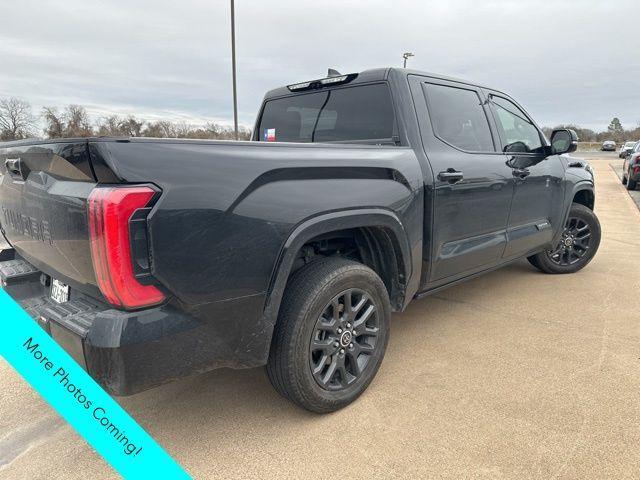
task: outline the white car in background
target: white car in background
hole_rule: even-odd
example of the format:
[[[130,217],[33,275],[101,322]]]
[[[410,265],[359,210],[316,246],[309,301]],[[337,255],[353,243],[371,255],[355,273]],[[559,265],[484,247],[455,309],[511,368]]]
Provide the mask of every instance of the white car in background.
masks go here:
[[[614,141],[608,140],[603,142],[601,147],[601,151],[615,151],[616,149],[616,144]]]
[[[619,151],[619,158],[624,158],[632,152],[633,152],[637,142],[632,141],[628,141],[623,143]]]

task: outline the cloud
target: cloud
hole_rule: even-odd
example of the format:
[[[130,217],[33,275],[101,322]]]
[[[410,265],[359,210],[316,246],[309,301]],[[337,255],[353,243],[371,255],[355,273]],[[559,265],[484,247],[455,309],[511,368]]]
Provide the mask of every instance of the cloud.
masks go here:
[[[639,62],[635,59],[640,44],[636,26],[640,7],[635,0],[621,0],[616,2],[568,1],[543,4],[536,1],[340,1],[330,0],[325,2],[236,0],[239,107],[240,122],[251,125],[265,91],[277,86],[324,76],[328,66],[347,73],[380,66],[400,66],[403,51],[412,51],[417,55],[408,62],[412,68],[466,78],[510,93],[521,102],[540,124],[576,123],[595,128],[604,128],[613,116],[619,116],[626,127],[640,122]],[[3,28],[0,32],[0,96],[17,96],[32,102],[37,109],[45,105],[85,104],[93,114],[132,113],[148,119],[163,117],[200,123],[210,120],[231,121],[232,115],[228,1],[183,0],[179,1],[20,0],[2,8]]]

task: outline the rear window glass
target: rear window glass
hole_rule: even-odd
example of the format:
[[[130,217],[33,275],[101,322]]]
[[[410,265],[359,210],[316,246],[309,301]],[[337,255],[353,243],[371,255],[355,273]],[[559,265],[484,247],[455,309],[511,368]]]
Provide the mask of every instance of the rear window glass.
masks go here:
[[[263,141],[292,142],[332,142],[371,141],[390,142],[395,133],[395,118],[389,89],[386,84],[372,84],[303,94],[267,101],[264,108],[258,131],[258,140]]]

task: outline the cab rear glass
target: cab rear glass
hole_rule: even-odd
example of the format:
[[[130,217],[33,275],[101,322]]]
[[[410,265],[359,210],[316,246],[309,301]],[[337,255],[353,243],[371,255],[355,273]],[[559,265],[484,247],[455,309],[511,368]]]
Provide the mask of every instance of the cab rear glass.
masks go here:
[[[265,103],[257,134],[257,140],[271,142],[327,142],[392,143],[396,132],[395,114],[389,88],[386,83],[372,84],[322,90],[270,100]]]

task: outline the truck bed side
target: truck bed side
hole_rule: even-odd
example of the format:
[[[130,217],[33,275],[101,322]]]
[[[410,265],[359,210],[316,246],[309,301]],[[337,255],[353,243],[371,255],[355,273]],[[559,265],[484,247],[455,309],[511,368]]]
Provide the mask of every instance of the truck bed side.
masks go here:
[[[91,139],[70,144],[90,155],[86,178],[76,180],[62,179],[47,163],[40,171],[34,161],[27,161],[31,170],[21,186],[22,196],[10,193],[22,181],[11,177],[4,164],[7,158],[23,155],[31,148],[52,150],[60,147],[47,145],[0,148],[0,168],[3,173],[0,204],[19,218],[30,218],[34,225],[49,224],[53,242],[22,232],[4,217],[1,221],[8,240],[20,255],[45,274],[68,282],[72,289],[99,303],[100,312],[89,319],[92,325],[106,316],[116,318],[117,329],[98,333],[98,328],[86,327],[85,350],[94,350],[92,369],[99,379],[102,371],[124,362],[112,355],[128,355],[126,364],[155,363],[155,368],[144,368],[145,378],[137,378],[134,371],[120,372],[120,380],[111,383],[112,392],[129,393],[166,380],[168,374],[154,375],[155,369],[171,370],[171,377],[221,366],[247,367],[265,364],[282,288],[282,269],[291,268],[291,249],[300,247],[295,238],[326,233],[323,229],[339,228],[339,217],[354,215],[343,225],[356,225],[358,212],[370,222],[395,221],[404,261],[402,303],[407,303],[418,288],[422,245],[423,178],[413,149],[398,147],[128,139]],[[151,273],[168,293],[166,303],[151,311],[123,312],[106,305],[97,287],[88,245],[87,199],[94,186],[113,184],[150,184],[162,191],[147,218]],[[134,346],[149,339],[156,341],[152,358]],[[116,353],[113,346],[129,345]]]

